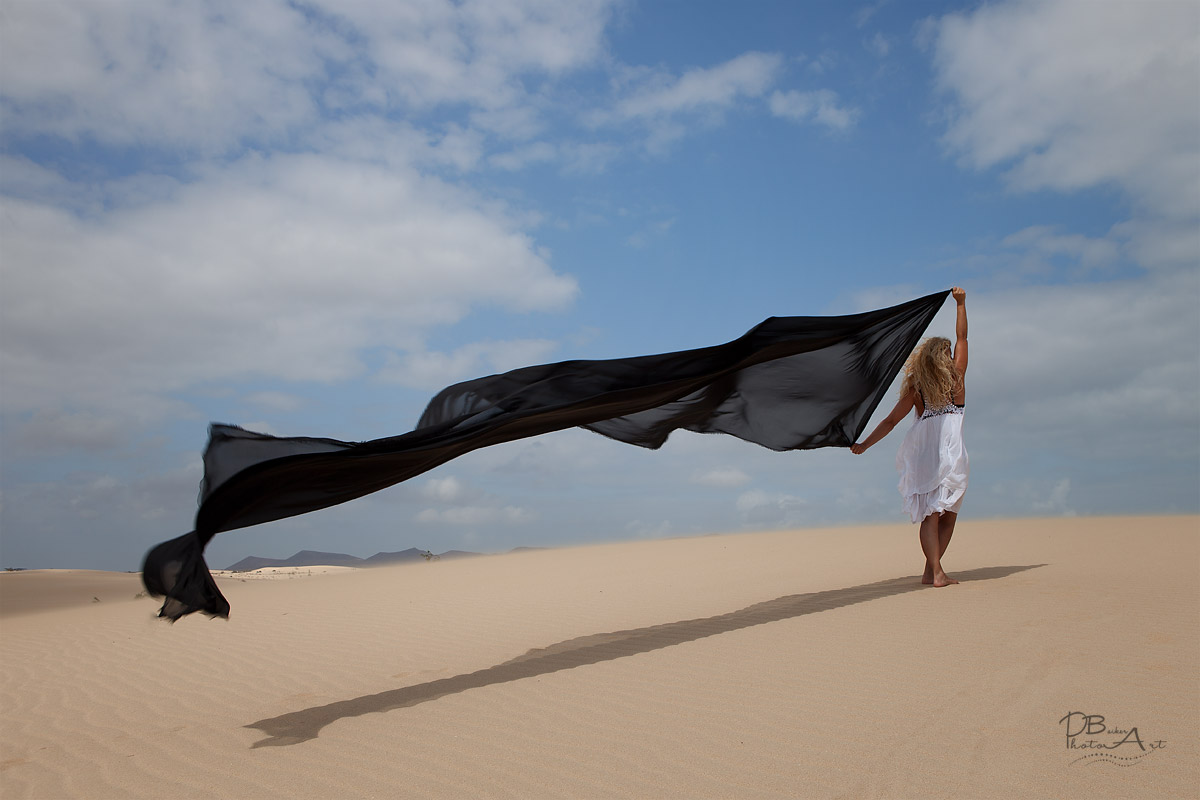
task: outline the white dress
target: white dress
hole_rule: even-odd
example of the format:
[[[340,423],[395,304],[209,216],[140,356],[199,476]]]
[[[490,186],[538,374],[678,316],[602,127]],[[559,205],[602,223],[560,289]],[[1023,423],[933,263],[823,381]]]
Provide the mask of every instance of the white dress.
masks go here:
[[[896,465],[900,474],[899,491],[903,498],[903,507],[915,523],[920,523],[928,515],[945,511],[958,513],[967,486],[969,467],[963,436],[964,407],[950,403],[944,406],[932,408],[926,407],[924,413],[915,420],[903,439],[896,457]]]

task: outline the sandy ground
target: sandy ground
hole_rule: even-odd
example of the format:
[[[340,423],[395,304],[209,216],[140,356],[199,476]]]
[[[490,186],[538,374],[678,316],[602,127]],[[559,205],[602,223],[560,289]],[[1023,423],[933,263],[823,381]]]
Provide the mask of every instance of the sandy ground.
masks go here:
[[[229,621],[190,617],[172,626],[154,618],[158,603],[143,596],[137,575],[60,570],[0,574],[0,794],[5,798],[373,797],[758,798],[999,798],[1196,797],[1200,772],[1200,517],[961,521],[945,563],[962,584],[942,589],[920,586],[916,528],[906,525],[760,533],[610,544],[358,570],[304,568],[269,579],[235,574],[217,577],[234,610]]]

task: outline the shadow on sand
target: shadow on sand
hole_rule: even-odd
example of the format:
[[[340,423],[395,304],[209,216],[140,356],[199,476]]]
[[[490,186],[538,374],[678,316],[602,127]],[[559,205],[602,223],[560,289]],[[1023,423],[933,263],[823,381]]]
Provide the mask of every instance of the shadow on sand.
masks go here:
[[[914,576],[893,579],[846,588],[786,596],[713,617],[673,622],[630,630],[579,637],[528,652],[509,661],[479,671],[309,708],[254,722],[244,727],[264,732],[268,737],[253,744],[253,748],[297,744],[317,737],[322,728],[340,719],[408,707],[460,692],[622,658],[741,629],[918,590],[931,589]],[[1000,579],[1040,565],[988,567],[955,572],[955,576],[965,581]]]

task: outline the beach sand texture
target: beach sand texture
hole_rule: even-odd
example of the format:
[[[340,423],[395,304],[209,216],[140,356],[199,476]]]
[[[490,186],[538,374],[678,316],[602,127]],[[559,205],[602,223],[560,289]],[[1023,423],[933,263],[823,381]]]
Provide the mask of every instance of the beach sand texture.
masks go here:
[[[1200,516],[961,521],[944,564],[962,584],[942,589],[921,586],[916,528],[907,524],[624,542],[369,569],[279,573],[272,579],[218,578],[233,607],[230,621],[193,617],[171,625],[153,618],[158,603],[142,596],[138,575],[71,571],[0,573],[0,796],[15,798],[293,797],[838,798],[1196,797],[1200,773]],[[1130,741],[1109,750],[1069,748],[1065,714],[1092,714],[1092,741],[1113,744],[1134,728],[1147,750]]]

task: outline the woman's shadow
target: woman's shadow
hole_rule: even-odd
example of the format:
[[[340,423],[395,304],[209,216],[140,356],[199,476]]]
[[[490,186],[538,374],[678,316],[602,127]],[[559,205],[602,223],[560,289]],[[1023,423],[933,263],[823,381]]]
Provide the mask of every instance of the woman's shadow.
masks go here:
[[[340,719],[408,707],[471,689],[499,684],[639,654],[732,631],[927,588],[914,577],[904,577],[840,589],[786,596],[718,616],[673,622],[636,629],[580,637],[530,651],[507,662],[478,671],[327,704],[264,719],[245,726],[268,735],[254,744],[252,748],[290,745],[316,738],[322,728]],[[993,580],[1044,565],[986,567],[958,572],[954,575],[965,581]]]

